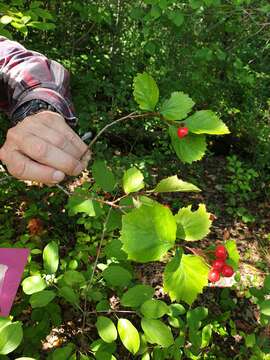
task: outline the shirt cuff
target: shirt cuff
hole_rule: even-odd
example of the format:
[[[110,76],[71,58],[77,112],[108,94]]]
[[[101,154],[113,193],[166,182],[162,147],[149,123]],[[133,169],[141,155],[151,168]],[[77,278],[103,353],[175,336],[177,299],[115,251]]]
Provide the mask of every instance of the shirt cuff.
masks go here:
[[[12,110],[12,111],[9,115],[12,120],[15,111],[24,104],[30,101],[39,99],[44,101],[50,105],[60,114],[64,117],[66,121],[70,126],[74,126],[77,124],[77,120],[72,104],[68,100],[64,98],[57,92],[51,89],[46,88],[42,88],[38,87],[40,88],[35,88],[30,91],[25,95],[24,95],[22,99],[18,101],[16,105]]]

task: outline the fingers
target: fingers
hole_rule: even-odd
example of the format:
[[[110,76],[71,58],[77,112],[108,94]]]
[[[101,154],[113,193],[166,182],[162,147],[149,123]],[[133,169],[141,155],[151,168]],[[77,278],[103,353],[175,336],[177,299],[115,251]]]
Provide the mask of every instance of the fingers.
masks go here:
[[[46,183],[53,183],[62,181],[65,175],[77,176],[82,170],[86,168],[91,156],[87,146],[69,126],[65,122],[62,116],[56,113],[48,111],[44,111],[35,115],[30,116],[25,119],[19,124],[8,131],[7,137],[4,145],[0,150],[0,158],[7,166],[10,173],[19,179],[30,180]]]
[[[74,131],[68,126],[63,118],[58,114],[55,115],[58,117],[57,121],[50,116],[47,115],[52,113],[46,111],[39,114],[42,116],[39,120],[40,120],[44,123],[43,124],[57,131],[57,133],[63,134],[67,138],[69,142],[73,143],[73,144],[81,153],[80,157],[81,156],[86,152],[87,152],[88,147]]]
[[[28,134],[20,143],[19,150],[30,158],[41,164],[47,165],[60,170],[66,174],[73,176],[77,176],[84,168],[83,164],[79,160],[48,142],[38,137],[31,134]]]
[[[4,160],[8,169],[9,173],[15,177],[22,180],[29,180],[36,181],[42,183],[52,184],[57,183],[63,180],[65,176],[64,173],[51,167],[40,164],[30,159],[16,150],[8,152]]]
[[[68,137],[64,134],[46,126],[41,123],[36,126],[36,124],[33,125],[31,129],[31,133],[36,136],[55,146],[64,152],[79,160],[81,156],[81,151],[73,143],[69,141]]]

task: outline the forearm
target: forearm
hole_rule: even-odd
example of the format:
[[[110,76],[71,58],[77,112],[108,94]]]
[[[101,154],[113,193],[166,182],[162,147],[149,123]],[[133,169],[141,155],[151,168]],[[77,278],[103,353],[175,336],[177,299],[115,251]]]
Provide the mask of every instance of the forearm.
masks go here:
[[[69,75],[62,65],[52,60],[47,59],[44,55],[36,52],[27,50],[21,45],[16,42],[12,41],[0,36],[0,110],[4,111],[11,120],[16,110],[33,99],[40,99],[53,106],[69,123],[75,120],[74,110],[70,99],[69,88]]]

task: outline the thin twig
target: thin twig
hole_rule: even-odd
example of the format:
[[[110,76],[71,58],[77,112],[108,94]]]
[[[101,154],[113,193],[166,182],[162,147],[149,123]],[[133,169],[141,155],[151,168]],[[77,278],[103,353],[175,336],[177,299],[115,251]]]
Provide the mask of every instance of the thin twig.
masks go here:
[[[100,131],[90,143],[89,146],[90,150],[100,136],[110,127],[122,121],[129,119],[135,119],[153,116],[160,116],[159,113],[152,112],[140,114],[136,114],[136,112],[133,112],[129,114],[116,120],[108,124],[103,128]]]
[[[82,328],[84,329],[86,321],[87,311],[86,313],[87,303],[87,293],[91,287],[94,276],[97,266],[99,258],[101,251],[102,246],[105,236],[107,228],[107,226],[110,216],[112,209],[112,207],[111,206],[107,214],[103,227],[103,229],[99,244],[98,246],[96,258],[94,263],[93,268],[90,279],[86,287],[85,299],[84,304],[84,312],[83,317]]]
[[[121,206],[116,204],[117,201],[118,203],[118,199],[115,201],[108,201],[103,199],[97,198],[93,198],[86,196],[85,195],[84,199],[87,200],[95,201],[100,203],[105,204],[111,207],[120,209],[127,208],[134,208],[131,206],[125,205]],[[70,196],[73,194],[70,192],[62,186],[60,184],[56,184],[56,188],[57,187],[68,196]],[[126,197],[128,195],[126,195],[122,197]]]
[[[57,187],[66,194],[66,195],[71,196],[72,194],[62,186],[60,184],[56,184],[56,188]]]

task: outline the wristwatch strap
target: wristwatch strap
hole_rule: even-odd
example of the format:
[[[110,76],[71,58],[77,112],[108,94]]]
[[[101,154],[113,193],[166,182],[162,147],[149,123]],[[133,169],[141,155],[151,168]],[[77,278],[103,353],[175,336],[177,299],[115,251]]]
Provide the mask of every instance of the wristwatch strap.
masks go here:
[[[34,99],[27,102],[22,105],[13,113],[12,118],[12,122],[14,126],[23,120],[28,116],[33,115],[41,111],[47,110],[55,112],[57,112],[57,111],[53,106],[42,100],[38,99]]]

